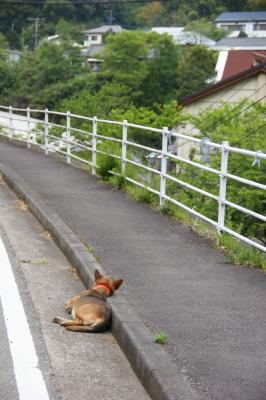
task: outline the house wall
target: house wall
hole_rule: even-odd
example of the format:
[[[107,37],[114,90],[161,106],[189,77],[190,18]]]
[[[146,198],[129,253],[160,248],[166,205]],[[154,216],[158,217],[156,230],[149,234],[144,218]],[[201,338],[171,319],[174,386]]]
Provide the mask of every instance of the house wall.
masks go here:
[[[260,102],[266,103],[266,74],[260,74],[259,76],[258,74],[256,85],[256,99],[262,101]]]
[[[239,102],[241,99],[248,98],[256,101],[258,95],[256,92],[257,88],[261,86],[257,84],[257,81],[261,75],[263,75],[264,78],[261,78],[262,80],[266,78],[264,74],[259,74],[257,78],[256,77],[252,77],[232,85],[228,88],[223,89],[197,100],[190,104],[184,106],[184,112],[190,113],[196,115],[206,108],[211,107],[219,107],[222,103],[226,103],[233,104]]]
[[[224,69],[227,62],[228,52],[227,50],[222,50],[221,52],[220,50],[218,57],[215,69],[216,73],[217,71],[216,81],[220,81],[222,78]]]
[[[98,45],[102,44],[102,35],[100,34],[90,34],[86,36],[84,42],[84,46],[88,46],[88,47],[93,44],[94,45]]]
[[[228,22],[224,21],[226,22],[215,23],[217,27],[226,31],[242,31],[246,33],[249,37],[266,37],[266,21],[258,22]]]
[[[245,98],[256,101],[260,100],[266,104],[266,74],[262,73],[254,77],[244,80],[229,87],[207,96],[183,107],[184,113],[189,113],[196,115],[210,107],[218,108],[224,103],[234,104]],[[178,139],[177,154],[179,156],[188,159],[191,153],[192,149],[196,150],[194,158],[196,161],[200,157],[198,144],[182,139]],[[178,126],[175,130],[187,136],[197,136],[201,132],[189,123]]]

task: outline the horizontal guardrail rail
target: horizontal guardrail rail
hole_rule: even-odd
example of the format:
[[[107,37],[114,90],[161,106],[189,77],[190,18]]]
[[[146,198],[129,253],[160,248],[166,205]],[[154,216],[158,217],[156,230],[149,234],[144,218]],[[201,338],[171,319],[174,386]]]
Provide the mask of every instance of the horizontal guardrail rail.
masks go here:
[[[164,206],[166,201],[172,203],[196,217],[201,219],[216,228],[219,234],[226,232],[236,238],[266,253],[266,247],[262,244],[235,231],[226,225],[226,209],[229,207],[266,223],[265,216],[227,199],[227,184],[229,180],[260,190],[266,191],[266,185],[229,173],[228,166],[230,154],[236,154],[246,157],[252,157],[258,160],[266,160],[266,154],[229,146],[229,142],[215,143],[208,140],[204,142],[204,146],[214,149],[221,157],[220,168],[216,169],[201,163],[197,160],[193,161],[172,153],[168,149],[169,138],[182,139],[200,146],[202,145],[201,139],[170,131],[166,126],[161,129],[130,123],[126,121],[113,121],[78,115],[70,112],[62,112],[47,110],[14,108],[10,106],[0,106],[0,135],[7,137],[10,141],[14,139],[25,142],[28,148],[33,144],[41,147],[47,155],[50,152],[57,152],[66,156],[67,163],[71,163],[72,158],[90,166],[92,174],[96,174],[98,166],[97,161],[97,155],[105,155],[121,162],[121,172],[108,171],[114,175],[122,176],[128,182],[139,187],[143,188],[159,197],[160,207]],[[211,199],[217,203],[217,221],[182,203],[167,193],[167,186],[171,182]],[[177,173],[170,173],[168,165],[170,161],[177,164],[181,163],[215,175],[220,180],[216,188],[218,194],[214,194],[179,178]],[[147,146],[128,139],[128,133],[131,129],[144,131],[160,135],[161,145],[157,148]],[[120,149],[116,154],[108,152],[101,148],[101,142],[112,142]],[[151,165],[143,155],[146,151],[154,154],[158,162],[158,167]],[[141,169],[137,177],[127,176],[126,166],[130,166]],[[110,127],[118,127],[120,137],[110,134]],[[151,176],[157,177],[156,187],[152,187],[152,181]],[[73,121],[86,125],[86,127],[72,125]],[[132,152],[137,153],[136,159],[132,159]],[[34,114],[38,118],[33,118]]]

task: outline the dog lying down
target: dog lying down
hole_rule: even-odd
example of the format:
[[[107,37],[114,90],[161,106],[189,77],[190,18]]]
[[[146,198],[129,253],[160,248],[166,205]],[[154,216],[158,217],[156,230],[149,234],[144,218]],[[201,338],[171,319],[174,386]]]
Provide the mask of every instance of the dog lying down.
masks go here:
[[[111,306],[106,302],[107,297],[112,296],[115,291],[119,288],[123,281],[122,279],[114,279],[109,276],[103,276],[96,268],[94,275],[95,281],[90,289],[84,291],[68,301],[65,305],[66,311],[72,314],[72,320],[64,319],[56,316],[52,321],[72,331],[96,333],[101,332],[109,328],[111,319]]]

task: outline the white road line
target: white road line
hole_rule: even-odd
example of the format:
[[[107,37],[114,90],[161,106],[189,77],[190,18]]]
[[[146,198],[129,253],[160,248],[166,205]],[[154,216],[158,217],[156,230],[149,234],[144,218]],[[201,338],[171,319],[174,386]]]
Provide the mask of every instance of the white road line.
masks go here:
[[[38,367],[38,359],[27,319],[15,280],[9,259],[4,245],[0,237],[0,295],[9,342],[13,363],[17,386],[20,400],[49,400],[48,392],[41,372]]]

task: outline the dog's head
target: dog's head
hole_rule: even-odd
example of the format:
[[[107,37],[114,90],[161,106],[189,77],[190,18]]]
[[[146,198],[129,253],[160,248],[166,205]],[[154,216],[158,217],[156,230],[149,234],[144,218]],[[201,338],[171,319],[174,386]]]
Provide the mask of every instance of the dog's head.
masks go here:
[[[123,282],[123,279],[113,279],[112,277],[105,275],[103,275],[96,269],[94,273],[95,281],[93,285],[92,284],[92,289],[102,288],[106,288],[106,296],[112,296],[114,292],[118,289]]]

